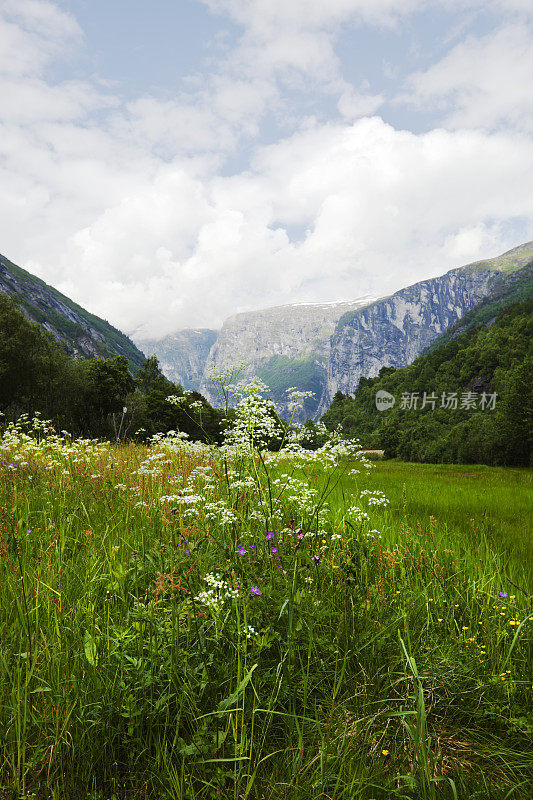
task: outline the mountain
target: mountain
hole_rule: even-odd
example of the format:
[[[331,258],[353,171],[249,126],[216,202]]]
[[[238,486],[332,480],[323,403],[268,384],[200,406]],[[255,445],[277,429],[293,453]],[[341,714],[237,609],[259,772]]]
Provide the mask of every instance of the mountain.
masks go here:
[[[150,339],[137,339],[137,344],[147,356],[155,355],[158,359],[161,369],[166,377],[175,383],[181,384],[186,389],[197,389],[203,382],[206,362],[211,349],[218,336],[218,331],[207,329],[183,329],[158,340]]]
[[[15,298],[28,319],[38,324],[53,335],[61,344],[67,353],[77,359],[98,358],[110,358],[124,354],[128,359],[131,371],[135,373],[145,361],[145,356],[128,337],[105,321],[90,313],[44,282],[0,255],[0,292]]]
[[[533,265],[531,263],[516,271],[502,273],[496,277],[491,287],[490,294],[468,312],[456,323],[434,341],[427,351],[428,352],[458,337],[463,333],[481,326],[492,324],[500,312],[512,304],[523,302],[533,297]]]
[[[408,365],[440,336],[461,320],[465,314],[485,300],[496,297],[506,283],[514,283],[520,287],[530,279],[530,268],[533,263],[533,242],[520,246],[494,259],[482,261],[451,270],[440,277],[417,283],[352,314],[347,314],[340,319],[331,342],[331,356],[326,383],[318,413],[325,413],[337,391],[350,394],[356,390],[360,377],[375,377],[383,366],[399,368]]]
[[[453,328],[463,319],[468,325],[469,313],[495,316],[505,297],[516,290],[526,294],[533,264],[533,242],[528,242],[497,257],[453,269],[442,276],[420,282],[381,299],[364,298],[346,302],[319,304],[294,304],[234,315],[226,320],[220,332],[206,331],[180,331],[162,340],[141,344],[159,358],[168,377],[198,389],[215,403],[208,377],[209,371],[242,361],[246,363],[245,376],[256,375],[264,380],[283,415],[287,417],[286,390],[291,387],[314,392],[314,399],[307,401],[301,420],[310,417],[317,419],[329,408],[336,392],[354,393],[361,376],[375,377],[383,366],[399,368],[410,363],[447,331],[460,335],[461,327]],[[213,340],[207,355],[207,345]]]
[[[469,322],[467,331],[450,338],[445,334],[427,351],[408,366],[397,369],[384,367],[377,377],[361,379],[353,397],[337,392],[330,408],[322,418],[327,427],[333,429],[340,425],[345,434],[358,437],[365,449],[384,449],[386,457],[398,457],[405,461],[418,461],[529,466],[533,452],[533,291],[529,283],[529,300],[520,302],[523,287],[507,295],[495,317],[472,326]],[[387,401],[378,408],[380,397]]]
[[[219,370],[226,364],[244,362],[246,366],[242,377],[258,376],[269,386],[271,393],[283,417],[289,415],[286,391],[290,387],[313,392],[314,397],[305,402],[305,419],[316,414],[331,355],[330,346],[336,324],[343,314],[354,311],[372,300],[364,298],[356,301],[319,304],[294,304],[234,315],[226,320],[206,360],[202,393],[214,401],[207,376],[211,370]]]
[[[156,355],[166,377],[189,388],[196,388],[214,404],[219,400],[209,380],[209,372],[222,369],[227,364],[245,363],[241,377],[259,376],[268,386],[283,416],[288,414],[286,391],[289,387],[313,391],[315,396],[307,401],[304,418],[315,416],[327,372],[330,342],[336,324],[342,315],[373,301],[370,297],[354,301],[317,304],[295,304],[233,315],[226,320],[219,332],[206,329],[186,329],[157,340],[137,339],[137,343],[148,355]]]

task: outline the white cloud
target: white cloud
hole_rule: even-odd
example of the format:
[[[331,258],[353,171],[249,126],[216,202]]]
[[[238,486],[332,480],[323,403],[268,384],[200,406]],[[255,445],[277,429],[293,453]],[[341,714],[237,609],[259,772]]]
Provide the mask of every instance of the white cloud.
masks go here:
[[[496,10],[500,10],[506,12],[514,12],[524,17],[533,17],[533,7],[530,0],[494,0],[494,5]]]
[[[533,176],[533,145],[525,139],[501,134],[436,131],[423,135],[396,131],[377,118],[349,124],[320,125],[257,152],[252,171],[231,177],[195,178],[174,166],[162,167],[156,182],[140,184],[136,193],[102,214],[91,226],[71,238],[65,259],[82,267],[76,284],[106,318],[112,316],[125,330],[138,330],[144,319],[152,319],[145,333],[160,335],[179,327],[220,324],[224,317],[237,310],[292,301],[317,301],[383,293],[479,257],[497,253],[517,243],[505,226],[510,219],[533,218],[533,202],[528,187]],[[291,242],[290,229],[298,225],[304,232],[302,240]]]
[[[339,112],[348,118],[375,112],[383,98],[370,92],[357,93],[343,78],[341,65],[335,50],[335,41],[343,25],[366,23],[381,26],[392,26],[400,17],[424,6],[423,0],[332,0],[326,4],[321,0],[209,0],[201,0],[213,11],[226,15],[242,26],[242,35],[222,66],[226,91],[221,88],[220,78],[212,80],[209,87],[213,105],[225,119],[232,119],[235,125],[247,124],[246,133],[256,134],[259,120],[273,110],[283,111],[283,90],[305,90],[332,95],[339,99]],[[229,110],[225,105],[230,97]]]
[[[115,98],[98,90],[94,85],[79,81],[67,81],[53,87],[38,78],[0,78],[0,94],[2,98],[1,116],[3,123],[40,124],[46,121],[64,121],[83,120],[92,112],[115,106],[117,102]]]
[[[241,38],[217,71],[189,84],[189,92],[165,99],[144,96],[125,102],[116,93],[93,81],[47,81],[47,65],[83,39],[76,22],[48,2],[1,3],[4,14],[0,37],[14,60],[0,56],[0,91],[7,94],[0,110],[0,250],[123,330],[159,336],[184,326],[214,326],[235,311],[288,302],[345,299],[384,293],[466,261],[495,254],[515,244],[517,233],[533,239],[533,202],[529,189],[533,176],[533,143],[525,135],[441,129],[422,135],[395,130],[378,118],[365,118],[379,109],[384,99],[361,80],[355,88],[344,81],[334,47],[335,34],[342,24],[393,24],[398,17],[422,5],[414,0],[335,0],[209,1],[209,5],[231,15],[245,27]],[[235,151],[242,139],[257,140],[263,115],[289,115],[286,87],[293,93],[306,88],[330,94],[343,119],[328,123],[294,113],[293,133],[269,146],[255,143],[249,165],[234,175],[221,175],[224,156]],[[468,53],[455,48],[445,69],[413,78],[412,93],[422,102],[453,96],[459,113],[466,114],[467,91],[474,101],[484,85],[477,67],[485,45],[472,48],[471,83],[458,81]],[[517,26],[506,28],[514,33],[508,44],[529,52]],[[526,78],[522,56],[508,66],[517,80]],[[505,41],[496,40],[492,54],[502,56]]]
[[[8,16],[21,23],[27,30],[37,33],[49,42],[65,43],[82,37],[82,32],[78,24],[72,15],[62,10],[54,3],[47,0],[3,0],[0,4],[0,10]]]
[[[513,126],[520,130],[533,131],[533,27],[523,23],[508,25],[481,37],[470,36],[452,49],[448,55],[425,71],[412,75],[408,81],[408,94],[400,97],[400,101],[408,101],[420,106],[432,106],[443,112],[445,124],[450,127],[477,127],[492,128],[502,126]]]
[[[354,119],[358,117],[373,115],[383,104],[385,100],[384,96],[380,94],[376,95],[363,92],[355,92],[350,86],[343,91],[337,105],[338,109],[344,118],[350,119]]]
[[[37,75],[54,58],[79,44],[82,38],[82,32],[74,18],[69,14],[60,10],[55,4],[41,0],[0,0],[0,73],[11,75]]]

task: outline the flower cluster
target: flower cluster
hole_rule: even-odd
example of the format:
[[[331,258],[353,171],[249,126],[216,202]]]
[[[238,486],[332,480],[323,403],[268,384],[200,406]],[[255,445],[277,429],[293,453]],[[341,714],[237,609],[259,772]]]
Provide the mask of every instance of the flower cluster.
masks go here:
[[[207,584],[208,588],[202,591],[195,597],[195,601],[204,605],[214,612],[220,611],[226,601],[240,596],[238,590],[233,588],[225,581],[211,574],[204,576],[204,580]]]
[[[390,504],[388,499],[384,493],[378,490],[364,490],[360,492],[360,497],[365,498],[368,505],[371,506],[387,506]]]

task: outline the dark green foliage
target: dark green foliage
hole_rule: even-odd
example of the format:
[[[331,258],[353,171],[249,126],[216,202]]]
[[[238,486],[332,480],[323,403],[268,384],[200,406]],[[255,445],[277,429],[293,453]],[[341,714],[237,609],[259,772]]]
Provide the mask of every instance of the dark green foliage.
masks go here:
[[[128,396],[134,388],[134,381],[128,370],[128,362],[125,356],[120,356],[113,359],[93,359],[89,361],[78,362],[77,366],[82,378],[82,392],[77,408],[78,423],[81,429],[85,429],[92,435],[106,436],[110,434],[109,427],[109,420],[120,414]]]
[[[53,408],[60,417],[64,414],[66,405],[65,386],[71,379],[70,361],[66,355],[57,345],[53,337],[28,321],[26,317],[12,299],[0,294],[0,409],[5,413],[15,416],[23,412],[33,413],[38,410],[49,414]]]
[[[490,325],[473,329],[435,349],[431,349],[407,367],[401,369],[383,368],[377,378],[361,378],[353,399],[338,392],[323,420],[329,429],[340,425],[345,433],[360,438],[362,446],[369,449],[384,449],[387,457],[396,457],[409,461],[480,463],[495,465],[528,465],[531,461],[533,416],[533,299],[504,309]],[[378,411],[374,403],[377,390],[384,390],[395,396],[395,406],[388,411]],[[401,409],[401,399],[403,394],[419,393],[418,409]],[[476,393],[476,410],[461,408],[461,394],[468,391]],[[457,409],[442,408],[442,395],[457,391],[459,401]],[[498,393],[495,408],[480,409],[482,394]],[[421,409],[424,392],[436,394],[435,409],[428,405]]]
[[[127,428],[137,432],[136,439],[143,441],[160,432],[166,433],[172,430],[185,433],[192,439],[212,443],[220,443],[224,416],[222,412],[213,408],[199,392],[184,391],[180,384],[174,384],[162,374],[157,357],[151,355],[137,374],[135,382],[137,389],[135,396],[128,398],[134,412]],[[167,398],[179,398],[178,405]]]
[[[144,394],[150,391],[155,390],[165,391],[169,394],[176,390],[176,386],[162,374],[157,357],[151,356],[145,360],[143,365],[136,375],[136,385],[140,391]]]
[[[26,412],[31,418],[37,411],[53,422],[58,429],[69,428],[72,432],[92,436],[111,436],[115,430],[115,417],[119,414],[134,386],[127,358],[122,356],[111,359],[74,360],[67,355],[52,335],[44,331],[36,324],[30,322],[12,298],[0,294],[0,409],[8,421]]]
[[[176,430],[187,433],[190,438],[213,442],[220,442],[222,426],[222,413],[216,410],[197,392],[184,394],[182,387],[174,384],[162,375],[156,357],[148,358],[135,379],[131,375],[128,359],[124,355],[108,359],[75,360],[69,357],[53,336],[28,320],[13,298],[0,294],[0,410],[8,422],[26,412],[31,418],[36,412],[51,420],[58,430],[66,429],[76,435],[124,439],[141,429],[138,439],[144,440],[156,433]],[[183,397],[183,403],[177,406],[168,401],[169,396]]]
[[[6,290],[13,294],[30,319],[42,325],[46,323],[58,334],[65,350],[71,355],[80,351],[80,341],[90,338],[93,350],[102,357],[127,356],[130,370],[135,373],[144,362],[144,356],[128,337],[104,320],[92,314],[40,279],[1,256],[0,261],[0,274],[3,273]],[[54,302],[69,309],[64,315],[51,306]],[[74,322],[66,315],[71,312],[81,321]]]

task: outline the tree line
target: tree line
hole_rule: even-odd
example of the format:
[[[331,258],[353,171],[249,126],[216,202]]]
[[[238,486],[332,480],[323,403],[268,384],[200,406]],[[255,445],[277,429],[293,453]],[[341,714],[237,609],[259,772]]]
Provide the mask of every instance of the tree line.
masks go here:
[[[157,359],[151,356],[133,376],[126,356],[104,359],[77,360],[66,354],[53,335],[27,319],[14,298],[0,294],[0,410],[4,422],[14,421],[25,412],[31,419],[37,411],[46,419],[50,419],[57,430],[67,430],[75,436],[112,439],[125,438],[146,441],[155,433],[177,430],[188,434],[192,439],[220,443],[222,436],[225,414],[214,409],[199,392],[186,392],[181,385],[169,381],[161,372]],[[169,401],[168,397],[179,397],[182,401],[177,405]]]
[[[476,328],[420,356],[409,366],[398,369],[383,367],[376,378],[361,378],[353,397],[337,392],[330,408],[322,418],[328,429],[340,426],[347,436],[358,436],[365,449],[384,449],[386,457],[415,461],[526,466],[532,464],[533,426],[533,299],[507,308],[488,324]],[[381,411],[376,406],[376,395],[380,390],[394,396],[394,405]]]

